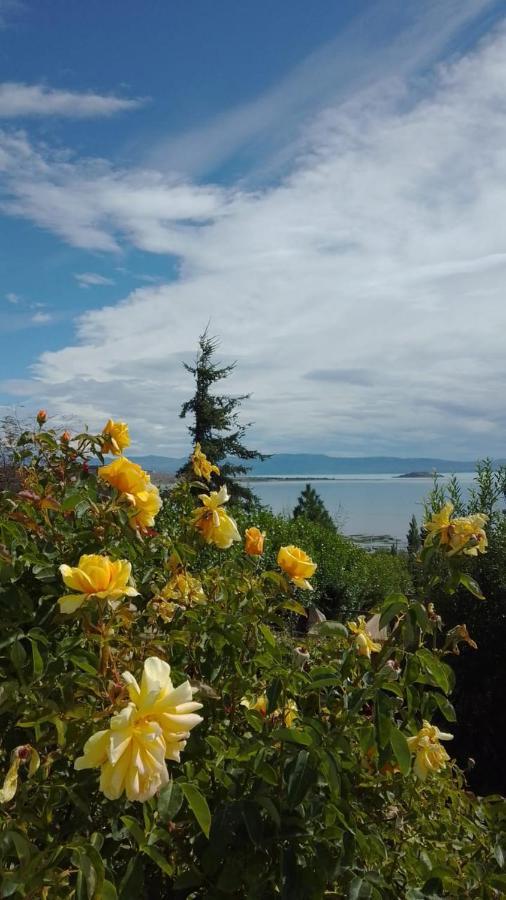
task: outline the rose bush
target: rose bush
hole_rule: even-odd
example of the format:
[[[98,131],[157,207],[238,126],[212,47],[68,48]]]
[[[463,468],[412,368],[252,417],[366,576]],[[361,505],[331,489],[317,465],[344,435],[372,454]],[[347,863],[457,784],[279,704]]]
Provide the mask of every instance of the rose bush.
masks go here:
[[[18,898],[259,898],[348,898],[499,897],[506,887],[501,842],[505,816],[502,798],[478,799],[466,789],[464,776],[452,760],[445,723],[456,719],[450,699],[454,678],[445,658],[461,640],[473,641],[464,629],[446,636],[430,596],[389,595],[378,610],[380,635],[370,633],[368,621],[319,623],[301,640],[292,635],[318,572],[307,548],[287,543],[279,554],[279,566],[267,568],[261,554],[270,537],[256,517],[245,548],[236,519],[224,509],[226,488],[210,493],[207,484],[180,482],[172,489],[166,518],[148,474],[120,455],[129,440],[126,425],[109,421],[100,435],[80,434],[62,440],[39,415],[37,430],[22,434],[15,455],[19,486],[2,496],[0,528],[0,742],[0,896]],[[483,521],[458,525],[453,542],[446,522],[431,529],[420,563],[429,570],[438,554],[449,554],[448,592],[458,583],[480,593],[468,573],[473,547],[484,552]],[[194,453],[195,479],[207,478],[211,463]],[[104,445],[117,455],[110,465],[103,458]]]

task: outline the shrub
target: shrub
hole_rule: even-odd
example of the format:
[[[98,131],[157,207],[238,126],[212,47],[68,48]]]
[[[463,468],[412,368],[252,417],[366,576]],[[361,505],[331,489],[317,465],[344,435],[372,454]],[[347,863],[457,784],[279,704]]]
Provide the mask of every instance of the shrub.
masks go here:
[[[282,567],[245,551],[226,509],[225,494],[209,496],[196,514],[191,484],[177,485],[166,508],[156,515],[157,498],[147,475],[120,456],[121,465],[93,472],[86,459],[109,445],[121,423],[108,423],[107,435],[60,436],[42,428],[22,435],[15,455],[22,490],[2,496],[1,567],[2,638],[0,644],[1,819],[1,896],[17,898],[265,898],[369,897],[378,900],[443,896],[496,897],[505,885],[499,839],[504,827],[504,805],[500,798],[481,801],[465,790],[463,777],[444,750],[443,720],[455,719],[449,698],[454,678],[445,658],[449,644],[432,609],[397,592],[381,604],[381,624],[392,631],[384,643],[372,639],[362,618],[346,627],[332,620],[314,628],[303,649],[291,637],[291,620],[303,614],[309,592],[297,586],[320,577],[296,546],[279,557]],[[306,525],[300,524],[301,548],[309,553]],[[335,544],[328,544],[320,566],[329,561]],[[430,554],[447,552],[436,544]],[[450,576],[459,572],[457,556]]]

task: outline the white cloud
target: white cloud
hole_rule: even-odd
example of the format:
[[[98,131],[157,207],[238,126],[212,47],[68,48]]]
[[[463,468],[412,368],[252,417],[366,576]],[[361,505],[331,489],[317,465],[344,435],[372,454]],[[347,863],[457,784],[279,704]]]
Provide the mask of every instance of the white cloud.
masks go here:
[[[19,295],[13,292],[7,292],[5,295],[7,302],[13,305],[17,305],[19,303],[21,299]]]
[[[253,391],[244,416],[255,421],[254,441],[266,450],[319,450],[345,454],[410,453],[468,458],[485,452],[503,456],[506,421],[502,400],[506,364],[504,356],[504,298],[506,211],[506,31],[500,30],[474,53],[435,72],[414,94],[380,84],[331,106],[306,127],[304,143],[296,142],[296,157],[284,179],[255,193],[178,181],[150,172],[119,172],[104,163],[56,158],[32,149],[23,135],[4,137],[0,152],[10,192],[9,209],[61,234],[69,243],[106,250],[118,249],[125,240],[143,249],[180,255],[180,278],[171,284],[139,288],[118,304],[89,312],[79,319],[75,346],[42,355],[35,371],[39,396],[60,415],[79,413],[94,428],[111,414],[129,420],[138,450],[180,455],[186,446],[185,425],[176,414],[193,387],[180,362],[194,355],[197,335],[211,318],[211,331],[220,335],[223,360],[238,359],[238,368],[225,387],[234,393]]]
[[[106,117],[124,111],[136,109],[146,101],[138,99],[123,98],[112,95],[102,95],[91,92],[81,92],[50,88],[41,84],[30,85],[16,82],[0,82],[0,118],[8,119],[26,117],[57,116],[73,118],[85,118]]]
[[[74,276],[80,287],[86,289],[93,286],[103,286],[114,285],[114,280],[96,273],[88,272],[84,273],[76,273]]]
[[[200,225],[227,213],[227,191],[210,185],[197,186],[174,176],[167,176],[155,171],[115,169],[103,159],[77,160],[67,153],[52,153],[45,147],[33,147],[24,131],[0,131],[0,193],[4,198],[2,205],[4,211],[30,220],[36,224],[55,233],[75,247],[119,253],[121,242],[125,240],[144,250],[157,253],[183,253],[189,241],[193,242],[196,230]]]
[[[52,321],[53,316],[49,313],[38,312],[34,314],[31,318],[31,322],[34,324],[46,324]]]

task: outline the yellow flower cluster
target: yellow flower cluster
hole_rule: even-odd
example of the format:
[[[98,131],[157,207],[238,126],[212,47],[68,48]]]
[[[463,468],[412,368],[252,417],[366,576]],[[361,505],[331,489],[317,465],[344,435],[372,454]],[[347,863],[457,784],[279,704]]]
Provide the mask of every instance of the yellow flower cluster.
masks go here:
[[[130,444],[129,430],[127,424],[123,422],[115,422],[110,418],[102,430],[102,444],[101,449],[103,454],[111,453],[114,455],[120,455]]]
[[[217,465],[213,464],[207,459],[206,455],[202,452],[200,443],[196,443],[191,459],[193,469],[194,473],[197,477],[202,478],[206,481],[209,482],[213,473],[219,475],[220,471]]]
[[[196,712],[203,705],[193,701],[193,692],[188,680],[174,689],[170,676],[170,665],[156,657],[150,657],[145,662],[140,686],[130,672],[123,673],[123,678],[127,684],[130,698],[128,705],[111,719],[109,728],[96,733],[85,743],[83,756],[75,760],[75,769],[101,768],[100,789],[108,799],[116,800],[125,792],[128,800],[144,802],[152,797],[169,779],[166,763],[167,759],[179,762],[191,730],[203,720]]]
[[[222,486],[218,492],[212,490],[209,495],[205,494],[198,495],[202,505],[193,511],[193,520],[195,528],[200,532],[206,543],[213,544],[222,549],[228,549],[234,541],[241,541],[235,520],[225,512],[222,506],[230,499],[226,487]]]
[[[107,600],[112,606],[125,596],[131,597],[139,595],[131,581],[131,564],[125,560],[112,561],[108,556],[91,554],[80,556],[78,566],[74,567],[64,564],[60,566],[60,572],[66,586],[74,592],[59,598],[60,612],[67,614],[72,613],[92,598]]]
[[[305,590],[313,590],[312,586],[307,579],[315,573],[317,566],[307,554],[299,548],[293,545],[280,547],[277,558],[277,562],[280,567],[288,576],[293,584],[298,587]]]
[[[99,468],[98,477],[113,487],[128,499],[132,506],[132,512],[129,518],[129,523],[132,528],[143,530],[152,527],[162,504],[159,492],[156,486],[151,483],[150,476],[137,464],[122,456],[109,464]]]
[[[364,656],[370,659],[372,653],[381,651],[381,645],[373,640],[368,630],[364,615],[359,617],[357,622],[350,621],[346,624],[348,628],[352,633],[356,635],[354,642],[355,647],[359,656]]]
[[[488,516],[480,513],[465,517],[451,518],[454,508],[453,504],[449,502],[443,506],[439,512],[433,515],[431,520],[425,523],[424,527],[427,533],[424,543],[426,547],[433,545],[437,538],[440,546],[444,547],[449,557],[461,553],[471,556],[476,556],[480,553],[485,553],[488,543],[484,527],[488,520]]]
[[[446,741],[454,739],[451,734],[442,732],[435,726],[424,720],[423,726],[416,735],[406,739],[410,750],[415,756],[414,772],[421,780],[425,780],[430,772],[437,772],[445,768],[450,758],[443,746],[438,742],[442,740]]]

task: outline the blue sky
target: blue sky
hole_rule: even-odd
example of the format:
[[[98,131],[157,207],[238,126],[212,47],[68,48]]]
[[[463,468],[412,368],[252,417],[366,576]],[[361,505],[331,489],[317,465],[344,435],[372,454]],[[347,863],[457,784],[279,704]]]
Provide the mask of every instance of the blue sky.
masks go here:
[[[255,423],[251,439],[265,450],[321,451],[338,454],[504,455],[504,286],[506,243],[506,33],[504,3],[491,0],[385,0],[312,4],[290,0],[249,4],[229,1],[178,4],[52,0],[51,4],[0,0],[0,403],[25,415],[44,404],[56,419],[98,427],[110,416],[129,420],[136,451],[181,455],[188,442],[177,412],[192,387],[180,364],[191,356],[206,321],[221,338],[222,359],[239,361],[229,389],[253,393],[244,416]]]

